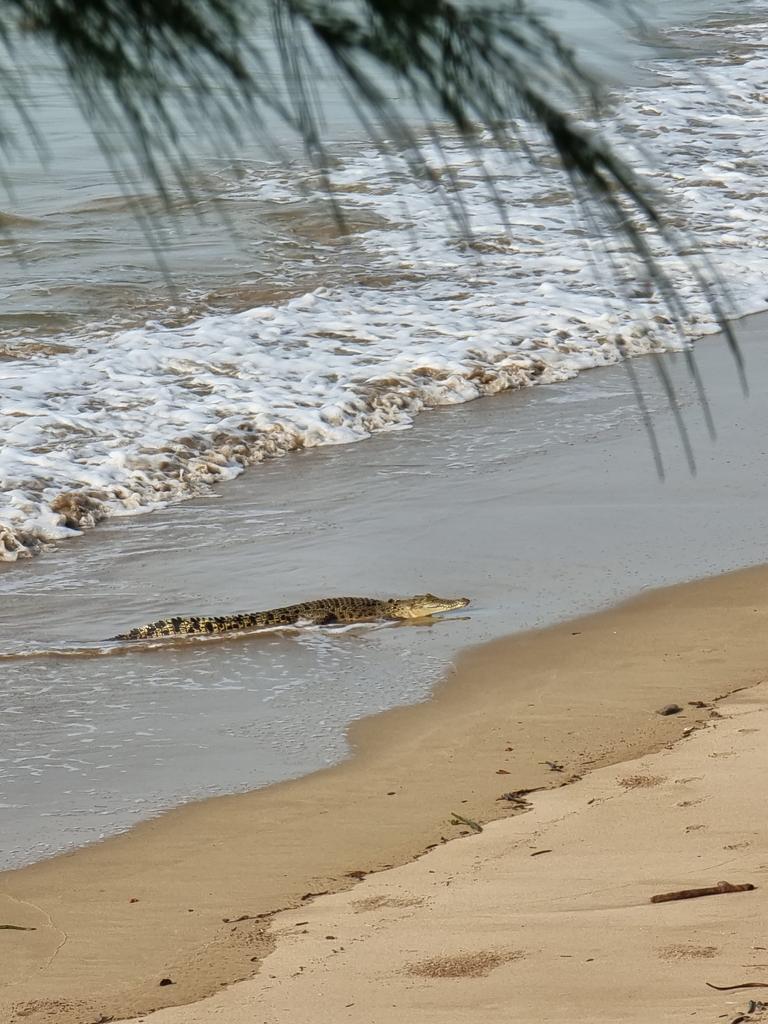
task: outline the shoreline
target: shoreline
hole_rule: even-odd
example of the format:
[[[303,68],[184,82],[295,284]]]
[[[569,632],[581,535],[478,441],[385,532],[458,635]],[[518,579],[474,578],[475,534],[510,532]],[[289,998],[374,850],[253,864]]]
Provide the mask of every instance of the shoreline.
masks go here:
[[[251,975],[272,945],[263,923],[275,911],[308,904],[308,894],[347,889],[364,875],[414,860],[431,846],[461,834],[465,826],[449,824],[454,813],[481,823],[516,814],[502,793],[560,785],[592,769],[658,751],[709,714],[687,702],[710,700],[763,681],[768,646],[760,627],[768,614],[768,567],[762,566],[643,594],[611,609],[534,632],[519,634],[465,652],[428,702],[390,710],[354,723],[349,732],[352,757],[312,775],[259,790],[182,806],[115,838],[2,875],[0,908],[4,921],[37,930],[2,933],[8,981],[0,981],[0,1019],[36,1024],[56,1012],[57,1024],[88,1024],[101,1016],[127,1017],[160,1007],[196,1002],[224,985]],[[674,701],[684,707],[681,715],[661,717],[657,709]]]
[[[182,802],[249,790],[305,774],[347,755],[346,729],[350,720],[423,699],[460,651],[486,641],[615,605],[634,593],[760,563],[765,557],[768,457],[763,446],[767,419],[761,403],[744,401],[728,346],[714,336],[696,350],[719,436],[717,445],[709,440],[692,383],[682,360],[666,355],[636,362],[636,373],[651,408],[670,477],[659,482],[636,402],[621,366],[593,371],[570,383],[513,392],[420,416],[412,431],[378,435],[362,445],[320,449],[268,464],[233,481],[221,495],[93,531],[81,541],[1,576],[6,653],[115,635],[134,624],[177,614],[227,614],[236,609],[270,608],[328,594],[469,593],[472,614],[429,629],[362,629],[353,637],[331,633],[180,645],[168,650],[126,651],[112,659],[45,656],[3,661],[4,691],[11,710],[0,718],[11,736],[0,786],[7,832],[0,863],[10,869],[121,831]],[[658,357],[672,376],[700,465],[698,477],[688,475],[676,428],[657,376]],[[768,353],[762,341],[768,316],[757,316],[738,326],[754,389],[768,385]],[[51,694],[41,717],[37,694]]]

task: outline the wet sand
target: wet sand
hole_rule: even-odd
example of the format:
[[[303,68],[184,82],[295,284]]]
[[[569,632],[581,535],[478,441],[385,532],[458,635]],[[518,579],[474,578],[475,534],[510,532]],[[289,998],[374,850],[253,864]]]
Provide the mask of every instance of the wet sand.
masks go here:
[[[219,798],[178,809],[117,838],[0,877],[2,922],[34,927],[35,931],[2,931],[4,980],[0,992],[0,1021],[87,1023],[105,1016],[121,1017],[204,998],[225,984],[252,974],[273,944],[268,915],[278,909],[308,906],[308,894],[350,888],[360,875],[404,863],[465,829],[450,822],[454,812],[479,822],[516,814],[502,794],[526,788],[558,786],[596,767],[647,754],[680,737],[688,726],[709,717],[709,709],[690,706],[763,681],[768,660],[768,569],[758,568],[648,594],[613,610],[490,644],[465,654],[429,703],[397,709],[356,724],[351,731],[354,759],[306,778],[240,796]],[[685,708],[681,715],[659,716],[658,709],[673,701]]]

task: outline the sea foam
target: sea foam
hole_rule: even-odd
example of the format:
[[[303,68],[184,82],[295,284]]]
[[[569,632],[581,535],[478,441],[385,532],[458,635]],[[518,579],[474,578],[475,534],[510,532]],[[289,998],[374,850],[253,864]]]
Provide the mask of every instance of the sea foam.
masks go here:
[[[448,136],[439,150],[425,141],[424,155],[470,220],[471,236],[456,228],[436,181],[413,179],[402,160],[360,145],[334,167],[330,176],[344,206],[366,212],[377,226],[354,238],[365,265],[365,284],[331,280],[308,294],[230,314],[207,315],[179,328],[152,321],[142,328],[61,339],[67,342],[0,363],[0,422],[5,440],[0,456],[0,558],[12,560],[82,531],[107,516],[136,514],[197,493],[261,460],[304,448],[358,441],[377,431],[406,428],[422,410],[534,384],[566,380],[583,370],[667,347],[716,329],[710,308],[684,259],[658,248],[659,262],[689,310],[682,336],[640,266],[617,243],[610,243],[618,277],[599,269],[601,241],[570,196],[564,176],[548,164],[513,159],[486,137],[471,148]],[[768,306],[768,214],[765,209],[768,174],[761,143],[768,128],[768,58],[744,51],[748,37],[736,27],[730,34],[738,55],[647,62],[656,84],[630,90],[616,105],[614,138],[666,201],[729,288],[730,313],[742,315]],[[240,198],[258,196],[295,209],[322,194],[315,178],[277,167],[257,170],[224,192],[234,209]],[[756,36],[767,26],[749,25]]]

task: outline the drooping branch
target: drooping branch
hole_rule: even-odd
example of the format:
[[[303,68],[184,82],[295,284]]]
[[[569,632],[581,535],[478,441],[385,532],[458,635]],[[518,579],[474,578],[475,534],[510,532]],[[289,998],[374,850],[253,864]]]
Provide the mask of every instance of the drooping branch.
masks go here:
[[[681,332],[686,315],[683,299],[657,259],[659,249],[681,255],[690,241],[664,219],[663,203],[602,133],[583,119],[599,115],[603,97],[601,85],[539,13],[531,0],[165,0],[4,0],[0,5],[0,39],[5,44],[8,64],[0,69],[0,85],[33,130],[23,94],[11,88],[10,66],[22,73],[17,49],[30,39],[48,47],[65,69],[75,95],[116,174],[127,178],[124,154],[115,151],[109,138],[116,127],[129,139],[131,158],[169,204],[175,188],[191,193],[189,138],[209,137],[222,153],[233,153],[249,136],[271,141],[270,126],[278,123],[296,130],[330,193],[318,79],[333,72],[373,142],[402,156],[414,174],[431,177],[462,232],[471,235],[472,225],[456,186],[447,160],[442,175],[434,175],[424,151],[424,138],[440,149],[438,123],[460,136],[469,147],[478,147],[478,134],[485,131],[509,155],[527,148],[530,129],[536,129],[571,181],[577,199],[588,204],[605,236],[623,238],[658,288]],[[741,370],[739,353],[716,294],[697,261],[688,259],[690,271],[728,339]],[[636,7],[626,0],[590,0],[594,7],[639,25]],[[402,97],[425,117],[423,132],[402,114]],[[504,224],[505,209],[489,174],[485,181]],[[679,414],[671,382],[659,366],[672,407]],[[706,411],[705,397],[690,353],[689,365]],[[0,149],[12,143],[0,123]],[[343,221],[343,208],[335,201],[336,216]]]

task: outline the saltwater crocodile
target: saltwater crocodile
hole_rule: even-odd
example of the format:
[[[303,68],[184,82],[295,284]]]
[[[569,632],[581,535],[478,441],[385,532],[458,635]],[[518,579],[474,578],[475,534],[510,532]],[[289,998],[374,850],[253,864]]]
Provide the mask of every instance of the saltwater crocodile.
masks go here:
[[[138,640],[161,637],[204,635],[289,625],[350,623],[390,619],[398,620],[426,618],[438,613],[465,607],[470,603],[468,598],[447,599],[427,594],[403,598],[379,599],[363,597],[342,597],[319,599],[264,611],[218,616],[171,617],[140,626],[109,639],[118,640]]]

